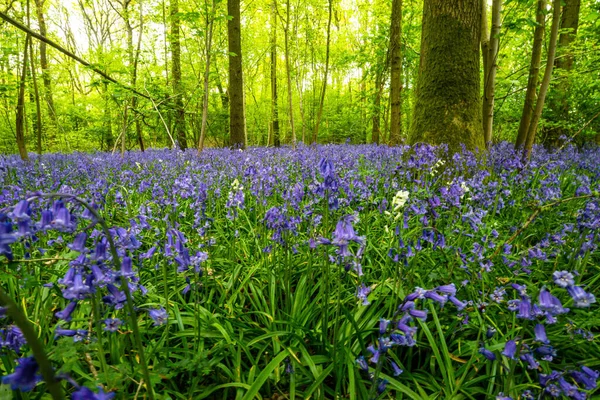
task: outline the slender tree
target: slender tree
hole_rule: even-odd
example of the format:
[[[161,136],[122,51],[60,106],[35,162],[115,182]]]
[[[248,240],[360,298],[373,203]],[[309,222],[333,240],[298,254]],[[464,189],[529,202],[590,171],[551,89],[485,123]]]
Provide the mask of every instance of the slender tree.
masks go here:
[[[185,111],[182,98],[184,93],[182,84],[181,61],[180,26],[179,4],[178,0],[171,0],[170,7],[170,16],[171,22],[170,29],[171,63],[171,80],[174,98],[173,103],[175,111],[173,125],[173,134],[176,138],[181,149],[185,150],[187,147],[185,116]]]
[[[295,148],[296,142],[296,134],[294,122],[294,114],[293,99],[292,84],[290,60],[289,39],[289,35],[291,12],[291,0],[286,0],[286,15],[284,27],[284,46],[286,71],[287,89],[289,113],[289,117],[290,125],[292,146]]]
[[[410,138],[410,143],[427,142],[435,144],[447,143],[451,151],[460,151],[462,143],[467,149],[484,148],[481,111],[480,84],[480,51],[481,7],[480,0],[424,0],[420,61]]]
[[[530,123],[525,144],[525,158],[528,160],[530,156],[536,136],[538,124],[540,120],[546,97],[549,87],[554,65],[554,61],[556,52],[561,10],[561,0],[553,0],[553,18],[550,39],[548,46],[547,58],[547,62],[544,73],[531,122]]]
[[[487,146],[492,142],[492,133],[494,110],[495,84],[496,80],[496,74],[498,63],[499,40],[501,25],[502,0],[493,0],[492,7],[492,25],[490,34],[488,38],[482,42],[482,54],[484,62],[484,92],[482,108],[484,139]],[[483,20],[487,21],[485,13]],[[483,4],[487,3],[484,0]]]
[[[23,59],[22,72],[20,78],[16,112],[16,120],[15,124],[16,140],[17,145],[20,156],[23,161],[29,161],[29,157],[27,152],[25,138],[25,92],[28,58],[30,36],[27,34],[23,51]]]
[[[402,21],[402,0],[392,0],[391,22],[390,37],[390,54],[391,70],[390,99],[391,103],[390,114],[390,135],[389,144],[393,146],[401,143],[402,125],[402,56],[401,43]]]
[[[317,114],[316,122],[314,126],[313,133],[312,142],[316,144],[323,111],[329,71],[330,50],[331,32],[331,26],[333,10],[333,0],[328,0],[328,18],[326,40],[326,51],[325,68],[323,82],[320,95],[319,106]]]
[[[211,8],[209,12],[207,3],[205,0],[205,8],[207,12],[205,22],[205,28],[207,33],[205,36],[206,60],[203,83],[203,96],[202,113],[201,132],[197,150],[200,152],[204,149],[204,144],[208,123],[209,87],[210,67],[211,63],[212,47],[213,31],[216,8],[216,0],[211,0]]]
[[[541,62],[542,54],[542,47],[545,28],[545,16],[546,0],[538,0],[536,10],[536,27],[534,33],[534,37],[532,53],[529,71],[528,81],[523,110],[521,117],[519,128],[515,144],[516,148],[524,146],[527,138],[528,131],[535,105],[536,93]]]
[[[570,119],[570,110],[569,93],[571,86],[571,72],[574,62],[574,57],[572,45],[577,36],[579,24],[579,17],[581,4],[581,0],[565,0],[562,9],[560,32],[557,51],[560,52],[560,56],[555,58],[555,67],[562,73],[560,78],[553,87],[548,99],[548,107],[549,111],[548,116],[544,115],[544,118],[548,120],[550,126],[545,131],[543,137],[544,144],[551,146],[557,146],[560,141],[560,137],[569,133],[569,129],[564,125],[569,123]]]
[[[277,74],[277,4],[276,0],[273,0],[271,4],[271,61],[270,70],[271,92],[271,127],[273,142],[272,144],[276,147],[280,147],[280,132],[278,110]]]
[[[53,124],[56,124],[56,112],[54,104],[54,98],[47,53],[47,44],[43,41],[39,41],[40,65],[42,72],[42,78],[44,89],[44,97],[48,111],[48,115]],[[40,35],[47,37],[47,29],[44,12],[45,0],[35,0],[37,18],[38,22]]]
[[[242,57],[241,36],[241,23],[240,0],[228,0],[227,3],[229,19],[227,24],[228,32],[229,72],[229,115],[230,145],[237,148],[244,148],[246,144],[246,132],[245,109],[243,86]]]

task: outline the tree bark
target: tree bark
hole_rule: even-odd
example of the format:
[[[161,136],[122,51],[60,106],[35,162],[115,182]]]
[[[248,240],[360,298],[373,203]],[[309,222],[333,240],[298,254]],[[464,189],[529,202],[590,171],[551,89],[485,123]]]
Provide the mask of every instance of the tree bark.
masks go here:
[[[391,103],[390,112],[390,134],[389,143],[392,147],[401,143],[402,125],[402,60],[401,43],[402,21],[402,0],[393,0],[392,3],[390,41],[391,83],[390,98]]]
[[[286,0],[286,17],[284,29],[284,39],[286,72],[289,114],[292,146],[294,149],[296,145],[296,134],[294,121],[294,117],[293,98],[290,60],[289,51],[289,24],[291,16],[291,12],[290,7],[291,0]]]
[[[204,147],[204,143],[207,129],[209,98],[209,83],[210,71],[211,55],[213,31],[216,8],[216,1],[212,0],[212,6],[210,11],[210,15],[207,15],[206,24],[206,28],[207,34],[205,38],[206,58],[206,62],[204,74],[203,89],[204,90],[203,95],[202,114],[201,131],[198,146],[198,151],[201,152]]]
[[[322,88],[321,91],[319,105],[316,122],[313,131],[312,143],[317,143],[317,139],[323,111],[325,95],[327,84],[329,70],[330,48],[331,26],[332,17],[333,11],[333,0],[328,0],[328,21],[327,25],[326,48],[326,53],[325,68]]]
[[[25,94],[25,83],[27,71],[30,36],[28,34],[26,37],[23,53],[23,58],[22,73],[20,78],[20,82],[18,96],[16,112],[15,129],[16,127],[16,141],[20,157],[24,161],[29,161],[29,157],[27,152],[25,139],[24,126],[24,116]]]
[[[42,41],[39,42],[40,60],[40,65],[42,72],[42,78],[44,89],[44,96],[48,111],[49,118],[56,127],[56,120],[57,118],[53,98],[52,84],[48,62],[47,53],[47,44]],[[37,18],[38,22],[40,35],[47,37],[47,28],[43,9],[45,0],[35,0]]]
[[[185,116],[185,112],[183,104],[183,88],[181,82],[182,75],[181,72],[181,56],[180,33],[180,18],[179,13],[178,0],[171,0],[170,6],[171,30],[170,34],[171,56],[171,79],[173,90],[174,102],[174,119],[173,134],[176,138],[180,149],[185,150],[187,146]]]
[[[240,0],[228,0],[227,3],[229,19],[227,25],[228,31],[229,71],[229,90],[228,88],[230,117],[229,125],[230,135],[230,146],[237,148],[245,148],[246,144],[246,132],[245,109],[243,86],[242,57],[241,36],[241,23]]]
[[[551,32],[550,41],[548,45],[547,62],[539,92],[534,113],[528,130],[525,148],[525,158],[529,160],[535,139],[538,125],[542,112],[549,87],[553,69],[557,45],[561,8],[561,0],[553,0],[553,19],[551,27]]]
[[[36,118],[34,126],[36,135],[36,149],[38,154],[42,155],[42,120],[40,100],[39,90],[37,81],[36,70],[34,63],[33,43],[30,40],[29,47],[31,62],[30,68],[31,72],[32,85],[34,90],[34,94],[36,109]]]
[[[502,0],[493,0],[492,7],[492,26],[487,48],[487,51],[483,50],[484,68],[484,92],[482,109],[483,119],[483,128],[485,144],[489,146],[492,140],[492,134],[494,110],[495,85],[499,46],[499,38],[501,27]]]
[[[543,140],[545,145],[551,147],[555,147],[559,145],[561,136],[569,134],[569,128],[564,125],[569,123],[570,119],[569,113],[570,107],[568,99],[571,86],[571,81],[570,72],[573,66],[574,60],[573,52],[571,47],[576,38],[578,29],[581,0],[565,0],[565,4],[562,9],[560,33],[558,41],[558,50],[562,56],[555,59],[555,68],[562,70],[563,75],[553,88],[548,99],[549,116],[545,118],[554,125],[549,127],[546,131]]]
[[[515,148],[519,148],[525,145],[533,111],[535,106],[536,92],[538,84],[538,80],[542,54],[542,47],[545,28],[545,16],[546,0],[538,0],[536,10],[536,21],[537,25],[534,32],[534,39],[527,87],[524,106],[520,122],[517,138],[515,144]]]
[[[460,151],[462,145],[471,150],[484,148],[481,109],[480,84],[480,51],[481,7],[480,0],[425,0],[422,29],[421,53],[414,108],[410,134],[410,143],[426,142],[434,144],[447,144],[450,152]]]
[[[271,7],[271,63],[270,67],[271,93],[271,125],[273,144],[276,147],[280,147],[281,143],[280,138],[280,131],[278,113],[277,73],[277,5],[276,0],[273,0]]]

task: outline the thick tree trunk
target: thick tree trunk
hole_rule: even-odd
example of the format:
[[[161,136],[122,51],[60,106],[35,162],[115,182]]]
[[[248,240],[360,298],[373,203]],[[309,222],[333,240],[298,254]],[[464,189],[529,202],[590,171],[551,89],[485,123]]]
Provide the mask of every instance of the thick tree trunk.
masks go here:
[[[27,152],[25,140],[25,128],[24,124],[25,120],[24,112],[25,100],[25,82],[27,73],[28,57],[30,37],[28,34],[26,37],[23,53],[23,62],[18,95],[15,124],[16,130],[16,141],[20,157],[24,161],[29,161],[29,157]]]
[[[183,104],[183,90],[181,82],[181,56],[180,33],[180,18],[179,13],[178,0],[171,0],[170,6],[171,30],[170,34],[171,54],[171,70],[175,112],[174,119],[173,134],[178,142],[180,149],[185,150],[187,146],[185,116],[185,112]]]
[[[558,41],[558,50],[562,55],[555,60],[555,67],[563,71],[561,78],[554,87],[548,99],[548,107],[549,111],[547,119],[551,124],[544,134],[544,144],[550,147],[555,147],[559,145],[561,136],[567,136],[570,130],[566,126],[570,121],[569,112],[570,108],[568,98],[571,85],[571,81],[570,72],[572,68],[574,60],[573,51],[571,47],[576,38],[578,29],[581,0],[565,0],[562,10],[560,33]]]
[[[328,0],[328,21],[327,25],[326,48],[326,53],[325,68],[322,89],[321,89],[319,105],[316,122],[313,131],[312,140],[313,144],[317,142],[318,133],[322,117],[323,110],[329,70],[330,48],[331,26],[332,17],[333,11],[333,0]]]
[[[488,147],[492,140],[492,135],[494,108],[495,86],[499,45],[499,38],[501,26],[501,18],[502,0],[493,0],[492,9],[492,26],[488,44],[484,50],[482,45],[484,64],[484,92],[482,109],[483,119],[483,127],[485,143]]]
[[[281,143],[280,138],[280,131],[278,113],[277,73],[277,5],[276,0],[273,0],[271,7],[271,63],[270,67],[271,93],[271,127],[273,142],[274,147],[279,147]]]
[[[391,117],[390,126],[390,135],[389,144],[393,146],[401,143],[402,125],[402,62],[401,43],[402,21],[402,0],[393,0],[392,4],[391,21],[390,46],[391,78],[391,87],[390,94],[391,102],[390,113]]]
[[[550,40],[548,45],[547,62],[535,108],[529,127],[525,147],[525,158],[528,160],[530,156],[536,136],[538,124],[540,119],[549,87],[553,69],[557,45],[561,8],[561,0],[553,0],[553,17]]]
[[[480,0],[425,0],[422,29],[421,54],[415,101],[410,136],[410,143],[426,142],[434,144],[447,144],[451,152],[460,151],[462,143],[470,150],[484,148],[481,109],[480,86],[480,48],[481,10]]]
[[[245,109],[243,86],[242,57],[241,36],[241,23],[240,0],[228,0],[227,3],[229,19],[227,25],[228,31],[229,71],[229,87],[228,91],[229,97],[230,120],[229,124],[230,136],[230,146],[237,148],[245,148],[246,144],[246,132]]]
[[[515,144],[515,148],[519,148],[525,145],[533,112],[535,105],[536,93],[541,62],[543,40],[545,28],[545,16],[546,0],[538,0],[536,10],[536,19],[537,25],[534,32],[534,37],[531,62],[530,65],[529,74],[524,106],[520,122],[517,138]]]

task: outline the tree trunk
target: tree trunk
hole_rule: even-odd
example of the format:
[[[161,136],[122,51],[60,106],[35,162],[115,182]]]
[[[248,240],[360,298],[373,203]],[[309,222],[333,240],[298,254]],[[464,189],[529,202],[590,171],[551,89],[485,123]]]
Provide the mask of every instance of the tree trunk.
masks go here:
[[[543,109],[546,96],[548,91],[554,65],[554,61],[556,52],[560,20],[561,6],[561,0],[553,0],[553,19],[551,27],[551,33],[550,40],[548,45],[547,62],[542,81],[533,116],[528,130],[525,148],[525,158],[529,160],[535,139],[538,125]]]
[[[179,13],[178,0],[171,0],[170,6],[171,30],[170,34],[171,54],[171,70],[174,101],[174,117],[173,136],[177,139],[180,149],[185,150],[187,146],[185,116],[185,111],[183,105],[183,90],[181,82],[181,57],[180,34],[180,18]]]
[[[329,69],[330,47],[331,25],[333,10],[333,0],[328,0],[328,21],[327,25],[326,48],[326,55],[324,77],[321,92],[319,105],[316,122],[314,127],[313,132],[312,142],[316,144],[318,135],[320,123],[321,123],[323,109],[328,77]]]
[[[482,109],[484,138],[487,147],[492,142],[492,135],[494,108],[495,86],[499,45],[499,38],[501,26],[501,16],[502,0],[493,0],[492,9],[492,26],[488,44],[487,51],[483,51],[484,67],[484,93]]]
[[[292,147],[295,148],[296,144],[296,134],[294,122],[294,110],[293,106],[291,70],[290,64],[289,53],[289,22],[291,17],[290,4],[291,0],[286,0],[286,18],[284,30],[285,59],[286,69],[287,88],[288,96],[289,115],[291,135]]]
[[[538,0],[536,10],[536,19],[537,25],[534,32],[534,37],[532,55],[529,72],[528,82],[523,111],[521,117],[517,138],[515,144],[515,149],[524,146],[526,141],[532,114],[535,106],[536,93],[541,62],[543,41],[545,26],[545,16],[546,0]]]
[[[228,31],[229,71],[229,87],[228,92],[229,96],[230,118],[229,126],[230,134],[230,146],[237,148],[245,148],[246,142],[245,106],[244,101],[242,63],[240,0],[228,0],[227,3],[229,19],[227,25]]]
[[[207,17],[206,24],[206,28],[207,34],[205,38],[206,58],[203,86],[203,96],[202,113],[201,132],[198,147],[198,152],[202,151],[204,147],[204,143],[206,135],[208,117],[209,95],[209,83],[210,71],[211,55],[213,31],[216,8],[216,1],[212,0],[212,5],[210,13]]]
[[[375,85],[375,91],[376,89],[375,97],[373,105],[372,124],[372,143],[379,144],[381,131],[380,125],[381,105],[381,100],[383,89],[383,72],[381,66],[376,70]]]
[[[34,91],[34,95],[36,108],[36,119],[34,124],[36,135],[36,149],[38,154],[42,155],[42,121],[40,99],[39,91],[37,82],[36,69],[34,64],[34,60],[33,45],[30,40],[29,47],[31,62],[30,66],[32,83]]]
[[[480,84],[480,51],[481,7],[480,0],[425,0],[423,13],[421,53],[413,117],[410,134],[410,143],[426,142],[434,144],[447,144],[450,152],[460,151],[463,143],[468,150],[484,149],[481,109]]]
[[[25,86],[25,83],[27,71],[30,36],[28,34],[26,37],[23,53],[23,60],[22,73],[20,79],[20,81],[16,113],[16,119],[15,123],[16,131],[16,142],[20,156],[23,161],[29,161],[29,157],[27,152],[25,140],[24,125]]]
[[[401,143],[402,123],[402,60],[401,43],[402,21],[402,0],[392,0],[390,41],[391,85],[390,96],[391,100],[390,115],[390,135],[389,144],[393,146]]]
[[[54,125],[54,129],[56,129],[56,120],[57,118],[53,98],[53,92],[47,56],[47,44],[42,41],[39,42],[40,60],[40,65],[42,72],[42,78],[44,89],[44,96],[50,119]],[[37,17],[38,21],[40,35],[47,37],[47,28],[43,9],[45,0],[35,0]],[[53,135],[49,137],[53,140]]]
[[[271,105],[271,114],[272,118],[271,125],[273,144],[276,147],[280,147],[281,142],[280,139],[280,133],[278,113],[277,75],[277,5],[276,0],[273,0],[271,7],[271,58],[270,73],[272,102]]]
[[[566,0],[562,10],[560,34],[558,41],[558,50],[563,54],[555,60],[555,67],[563,71],[563,75],[554,87],[548,99],[548,105],[549,113],[547,120],[555,125],[549,127],[546,131],[544,137],[544,144],[550,147],[555,147],[559,145],[561,136],[567,136],[570,130],[564,125],[570,121],[569,112],[570,108],[568,100],[569,92],[571,87],[570,76],[574,60],[573,51],[571,47],[576,38],[578,29],[581,0]]]

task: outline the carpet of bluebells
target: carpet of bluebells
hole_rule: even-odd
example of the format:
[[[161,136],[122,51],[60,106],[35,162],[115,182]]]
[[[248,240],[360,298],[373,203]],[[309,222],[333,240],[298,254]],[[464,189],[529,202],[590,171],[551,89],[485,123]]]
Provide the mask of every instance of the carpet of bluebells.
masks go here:
[[[0,293],[5,301],[0,306],[0,397],[22,399],[59,398],[86,399],[134,398],[159,399],[349,398],[484,399],[598,398],[600,313],[596,299],[600,285],[600,149],[567,148],[552,154],[538,147],[527,165],[507,143],[497,145],[487,154],[446,154],[443,148],[330,145],[292,149],[208,150],[202,153],[156,150],[119,156],[104,154],[43,155],[26,164],[14,157],[0,157]],[[52,373],[53,394],[40,360],[22,325],[32,328]]]

